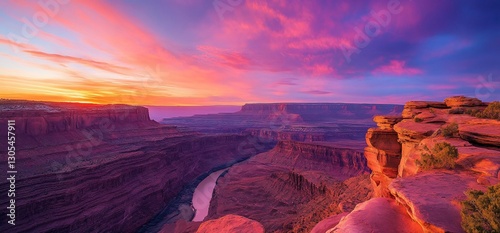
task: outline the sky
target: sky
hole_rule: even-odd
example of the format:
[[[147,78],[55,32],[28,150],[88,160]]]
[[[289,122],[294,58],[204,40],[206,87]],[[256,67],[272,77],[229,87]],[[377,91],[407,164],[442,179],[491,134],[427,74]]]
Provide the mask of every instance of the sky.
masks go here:
[[[141,105],[172,105],[187,106],[210,105],[239,105],[251,102],[301,102],[404,103],[410,100],[442,100],[449,96],[464,95],[488,101],[500,100],[500,0],[471,1],[465,0],[324,0],[295,1],[277,0],[165,0],[149,1],[127,0],[5,0],[0,2],[0,98],[95,103],[123,103]]]

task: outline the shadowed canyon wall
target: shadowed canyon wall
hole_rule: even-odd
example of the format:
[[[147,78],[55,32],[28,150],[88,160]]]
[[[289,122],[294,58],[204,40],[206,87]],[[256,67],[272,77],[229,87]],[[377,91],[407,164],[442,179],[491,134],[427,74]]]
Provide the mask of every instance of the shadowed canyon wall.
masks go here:
[[[204,136],[198,133],[179,131],[176,127],[162,125],[150,120],[146,108],[120,105],[107,106],[54,103],[2,101],[1,132],[6,133],[6,120],[16,119],[16,164],[18,172],[16,176],[16,231],[44,232],[48,231],[65,232],[90,232],[94,231],[109,232],[134,232],[166,206],[182,189],[185,185],[219,167],[225,167],[263,151],[264,147],[249,142],[256,142],[250,136],[230,135]],[[2,179],[0,192],[7,193],[8,184]],[[0,232],[11,231],[8,224],[0,224]],[[2,141],[0,152],[5,155],[7,145]],[[7,198],[1,198],[0,206],[7,206]],[[1,163],[7,164],[6,158],[2,156]],[[6,215],[2,213],[2,221],[6,221]],[[1,172],[5,174],[7,169],[3,166]]]

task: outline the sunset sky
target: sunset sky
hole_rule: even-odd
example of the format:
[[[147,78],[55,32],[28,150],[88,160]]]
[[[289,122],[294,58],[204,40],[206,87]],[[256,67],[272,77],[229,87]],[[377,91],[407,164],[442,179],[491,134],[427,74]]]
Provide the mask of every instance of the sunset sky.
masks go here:
[[[116,0],[101,1],[57,0],[5,0],[0,2],[0,98],[151,105],[238,105],[248,102],[330,102],[403,103],[409,100],[441,100],[450,95],[467,95],[489,101],[500,100],[500,0],[475,1],[459,0],[373,0],[360,1],[346,0],[301,1],[269,0],[166,0],[162,1]]]

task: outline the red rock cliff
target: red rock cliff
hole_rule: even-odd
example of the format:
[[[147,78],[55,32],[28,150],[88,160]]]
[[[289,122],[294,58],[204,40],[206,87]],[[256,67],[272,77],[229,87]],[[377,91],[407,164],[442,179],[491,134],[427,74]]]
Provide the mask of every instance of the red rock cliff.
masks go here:
[[[88,127],[121,123],[126,123],[149,122],[150,120],[147,108],[137,106],[119,105],[100,105],[84,104],[62,103],[23,101],[4,101],[0,102],[2,106],[0,110],[1,114],[0,118],[2,122],[8,120],[16,120],[16,131],[18,134],[35,135],[42,135],[55,132],[61,132],[88,128]]]
[[[423,232],[462,232],[459,202],[465,199],[464,192],[469,189],[476,189],[483,190],[488,186],[500,182],[500,122],[492,119],[479,119],[463,113],[469,109],[476,110],[481,110],[485,108],[486,104],[475,98],[458,96],[448,98],[443,102],[435,102],[413,101],[407,103],[404,108],[402,117],[390,117],[378,116],[373,119],[378,124],[378,128],[372,128],[366,133],[367,146],[365,153],[369,166],[372,171],[371,180],[376,196],[390,198],[406,208],[408,216],[421,226]],[[430,153],[428,149],[441,142],[445,142],[457,148],[458,152],[457,166],[453,170],[441,169],[422,170],[418,164],[424,153]],[[355,223],[355,217],[358,213],[352,215],[348,215],[345,222],[353,221],[350,227],[360,227],[363,223]],[[450,135],[443,135],[444,128],[456,124],[456,130]],[[387,226],[395,223],[387,221]]]

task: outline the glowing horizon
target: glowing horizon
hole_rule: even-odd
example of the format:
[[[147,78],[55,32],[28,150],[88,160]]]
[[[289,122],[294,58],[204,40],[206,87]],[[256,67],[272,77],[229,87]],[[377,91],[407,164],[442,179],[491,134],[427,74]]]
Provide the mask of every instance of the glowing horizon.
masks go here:
[[[489,0],[478,4],[467,1],[412,1],[408,0],[334,1],[317,0],[304,3],[282,1],[171,0],[145,4],[130,0],[112,4],[111,1],[55,0],[36,1],[2,1],[0,5],[0,98],[107,104],[111,103],[162,106],[242,105],[246,103],[307,102],[384,103],[401,104],[409,100],[441,100],[448,96],[465,95],[488,101],[498,100],[500,84],[498,61],[500,26],[497,22],[500,9],[498,1]]]

